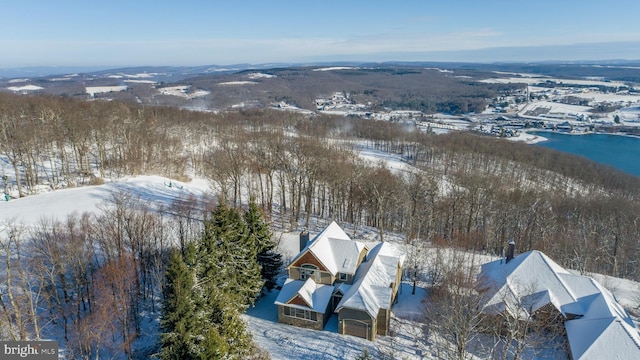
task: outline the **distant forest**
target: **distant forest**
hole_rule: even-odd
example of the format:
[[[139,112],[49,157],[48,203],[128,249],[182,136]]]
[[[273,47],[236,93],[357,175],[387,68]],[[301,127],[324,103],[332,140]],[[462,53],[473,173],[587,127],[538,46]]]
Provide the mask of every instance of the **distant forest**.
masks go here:
[[[458,114],[483,111],[490,100],[523,88],[524,84],[490,84],[477,81],[484,79],[505,76],[488,70],[459,68],[454,71],[416,66],[387,66],[373,65],[332,71],[318,71],[318,67],[297,67],[257,70],[253,69],[232,73],[203,74],[159,80],[158,84],[126,82],[126,90],[93,94],[92,99],[117,100],[134,104],[179,107],[204,110],[224,110],[238,108],[267,108],[281,101],[303,109],[316,110],[315,100],[320,97],[329,97],[336,92],[348,94],[350,100],[356,103],[366,105],[372,112],[386,109],[401,110],[419,110],[428,114],[439,112]],[[114,69],[112,76],[102,72],[61,79],[38,78],[33,80],[33,84],[42,87],[37,93],[86,100],[90,97],[86,91],[86,86],[108,86],[123,85],[122,75]],[[188,86],[191,91],[200,90],[207,94],[193,98],[162,93],[157,89],[176,85]],[[257,73],[263,77],[251,77]]]

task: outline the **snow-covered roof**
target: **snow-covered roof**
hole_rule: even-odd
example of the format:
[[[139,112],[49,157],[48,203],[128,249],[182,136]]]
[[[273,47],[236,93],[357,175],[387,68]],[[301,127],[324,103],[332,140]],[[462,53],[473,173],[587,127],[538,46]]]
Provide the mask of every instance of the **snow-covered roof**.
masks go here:
[[[337,223],[333,222],[309,242],[305,248],[292,260],[292,264],[305,253],[309,250],[326,268],[334,276],[339,273],[343,273],[353,275],[355,274],[358,266],[358,259],[361,252],[365,247],[365,245],[357,241],[351,239]]]
[[[573,315],[564,322],[573,360],[602,359],[640,359],[640,335],[628,314],[609,291],[592,278],[570,273],[539,251],[531,251],[517,256],[507,263],[503,259],[482,265],[480,279],[486,299],[483,311],[490,313],[507,311],[514,315],[526,315],[548,304],[552,304],[564,315]]]
[[[378,243],[367,255],[367,261],[363,262],[356,276],[356,280],[338,305],[335,311],[338,311],[343,308],[348,308],[366,311],[371,317],[376,317],[381,308],[387,309],[391,304],[393,293],[393,283],[395,283],[399,264],[401,265],[404,259],[404,255],[399,250],[389,243]]]
[[[333,286],[320,284],[317,284],[310,278],[305,281],[299,280],[287,279],[280,292],[275,302],[276,305],[283,305],[308,310],[312,310],[316,312],[324,313],[327,308],[333,292]],[[300,296],[308,306],[306,307],[302,305],[287,303],[297,295]]]
[[[640,336],[636,328],[619,318],[615,317],[607,317],[609,318],[589,319],[578,319],[565,322],[565,326],[573,360],[598,360],[605,359],[612,360],[635,359],[640,359]]]
[[[558,310],[564,313],[564,306],[576,303],[577,298],[563,276],[571,274],[541,252],[535,250],[516,256],[508,263],[503,260],[498,260],[482,265],[480,279],[486,297],[484,305],[485,312],[494,314],[507,311],[516,316],[515,312],[524,311],[529,313],[534,312],[549,303],[553,304]]]

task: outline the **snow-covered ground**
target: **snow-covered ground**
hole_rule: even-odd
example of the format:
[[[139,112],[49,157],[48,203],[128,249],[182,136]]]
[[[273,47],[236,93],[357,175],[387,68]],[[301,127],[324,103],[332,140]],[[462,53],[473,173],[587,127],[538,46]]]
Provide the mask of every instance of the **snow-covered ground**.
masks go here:
[[[610,93],[588,92],[577,93],[571,94],[572,96],[585,99],[596,102],[622,103],[640,103],[640,95],[624,93]]]
[[[126,83],[130,83],[143,84],[156,84],[157,82],[153,80],[149,80],[131,79],[127,79],[123,81]]]
[[[326,67],[313,69],[312,71],[332,71],[341,70],[358,69],[357,67],[341,66],[336,66],[334,67]]]
[[[425,325],[416,320],[422,319],[423,301],[426,295],[426,289],[418,286],[415,296],[411,294],[411,285],[403,282],[399,297],[399,301],[392,309],[393,315],[391,329],[396,333],[396,337],[386,336],[378,336],[375,342],[352,336],[338,334],[338,316],[334,314],[329,320],[323,331],[305,329],[279,323],[277,319],[277,308],[274,302],[279,292],[275,290],[269,293],[258,301],[254,307],[249,309],[244,317],[253,336],[254,341],[269,352],[273,360],[306,359],[352,359],[362,354],[364,348],[376,358],[380,358],[382,354],[389,354],[394,353],[396,359],[423,359],[421,346],[416,346],[416,336],[422,336],[421,328]],[[417,330],[416,334],[411,332]]]
[[[415,295],[411,293],[411,284],[403,283],[398,302],[392,309],[391,336],[380,336],[373,342],[355,337],[337,334],[337,318],[333,316],[323,331],[309,330],[278,323],[274,301],[278,294],[276,289],[257,301],[256,305],[248,310],[244,317],[255,341],[269,352],[273,359],[350,359],[360,355],[365,348],[376,358],[383,355],[401,359],[437,359],[433,347],[425,337],[425,330],[429,326],[424,320],[423,309],[428,287],[419,284]],[[109,182],[103,185],[72,188],[33,195],[23,198],[0,202],[0,220],[13,221],[29,226],[37,224],[42,218],[63,219],[72,212],[96,211],[115,192],[126,191],[151,207],[169,207],[174,201],[191,195],[200,196],[209,192],[208,181],[198,179],[185,183],[158,176],[140,176]],[[605,286],[611,290],[621,304],[630,309],[635,309],[640,301],[640,284],[632,281],[594,275]],[[285,261],[292,258],[299,250],[299,241],[297,232],[275,232],[275,238],[279,243],[278,249],[283,253]],[[377,242],[377,233],[374,229],[345,227],[345,231],[355,239],[368,243]],[[309,226],[313,236],[329,222],[315,218]],[[400,244],[404,243],[402,237],[387,234],[386,240]],[[376,154],[370,153],[363,156],[375,158]],[[389,165],[393,165],[394,159],[386,159]],[[399,171],[405,165],[396,163]],[[482,261],[491,259],[477,258]]]
[[[547,138],[538,135],[530,134],[526,132],[519,132],[517,136],[507,137],[506,139],[513,141],[526,142],[524,143],[530,144],[534,144],[548,140]]]
[[[185,198],[190,195],[203,196],[209,189],[206,180],[195,180],[189,183],[184,183],[157,176],[140,176],[132,178],[127,178],[97,186],[88,186],[58,190],[6,201],[0,201],[0,220],[7,221],[11,220],[28,226],[37,225],[42,218],[63,220],[70,214],[74,212],[80,213],[97,211],[102,204],[109,201],[114,193],[121,192],[127,192],[140,197],[140,200],[149,205],[170,207],[176,199]],[[171,187],[167,186],[171,183]]]
[[[198,89],[192,92],[188,92],[191,87],[190,85],[178,85],[174,86],[158,88],[158,92],[164,95],[169,95],[187,98],[187,99],[191,99],[208,95],[211,92],[209,91]]]
[[[273,78],[277,76],[275,75],[263,73],[256,72],[254,73],[248,73],[246,77],[250,79],[258,79],[269,78]]]
[[[34,91],[41,90],[45,88],[35,85],[25,85],[23,86],[12,86],[7,88],[7,89],[15,92],[19,92]]]
[[[382,151],[362,146],[358,152],[360,157],[364,160],[371,166],[376,166],[377,164],[381,164],[385,167],[397,173],[408,172],[416,169],[404,161],[401,155],[397,154],[388,154]]]
[[[556,102],[546,101],[538,101],[536,102],[531,102],[520,111],[520,114],[525,115],[530,111],[534,111],[539,108],[546,109],[542,116],[549,116],[547,117],[555,116],[556,119],[562,119],[563,117],[567,117],[571,115],[580,114],[591,115],[591,107],[587,106],[571,105]]]
[[[119,85],[117,86],[100,86],[86,87],[86,93],[87,93],[92,97],[99,93],[118,92],[127,90],[128,87],[125,85]]]
[[[222,82],[216,84],[218,85],[246,85],[257,84],[257,82],[253,81],[230,81],[226,82]]]
[[[428,288],[423,285],[418,287],[415,295],[411,293],[411,284],[403,283],[398,302],[392,309],[391,336],[380,336],[373,342],[351,336],[338,335],[337,317],[333,316],[323,331],[309,330],[278,323],[275,302],[279,290],[272,291],[258,301],[244,316],[255,341],[270,353],[273,359],[345,359],[357,357],[365,349],[376,358],[384,355],[402,359],[437,359],[425,336],[424,329],[429,326],[424,321],[423,310]],[[128,192],[150,206],[169,206],[176,200],[190,195],[199,196],[206,194],[210,189],[206,180],[198,179],[185,183],[158,176],[139,176],[110,182],[103,185],[82,187],[59,190],[7,201],[0,202],[0,219],[11,220],[28,226],[37,224],[43,218],[63,219],[72,212],[97,211],[104,202],[109,200],[113,192]],[[640,284],[631,281],[594,275],[615,294],[621,304],[628,308],[635,308],[640,300]],[[283,253],[285,261],[292,258],[299,250],[298,234],[294,232],[275,232],[275,238],[279,243],[278,249]],[[352,228],[346,227],[345,231],[356,239],[370,243],[377,241],[377,234],[374,229]],[[324,220],[317,219],[312,222],[310,230],[314,235],[326,225]],[[387,241],[402,243],[402,238],[387,235]],[[400,170],[404,167],[404,163],[394,163],[394,159],[385,159]],[[375,158],[376,154],[370,153],[363,156]]]
[[[480,80],[480,82],[487,83],[500,83],[504,84],[515,83],[523,83],[531,85],[537,84],[543,82],[552,82],[561,85],[599,86],[614,87],[626,87],[625,82],[615,81],[607,81],[588,79],[574,79],[554,78],[537,75],[528,75],[530,76],[501,78],[493,78]]]

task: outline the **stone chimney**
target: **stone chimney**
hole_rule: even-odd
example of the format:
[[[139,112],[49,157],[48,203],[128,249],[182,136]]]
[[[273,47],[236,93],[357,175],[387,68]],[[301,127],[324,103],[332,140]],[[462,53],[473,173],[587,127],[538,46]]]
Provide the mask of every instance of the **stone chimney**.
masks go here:
[[[512,238],[508,243],[508,247],[506,259],[506,264],[514,258],[515,250],[515,242]]]
[[[299,235],[299,241],[300,251],[302,251],[306,246],[309,241],[309,233],[307,229],[305,228]]]

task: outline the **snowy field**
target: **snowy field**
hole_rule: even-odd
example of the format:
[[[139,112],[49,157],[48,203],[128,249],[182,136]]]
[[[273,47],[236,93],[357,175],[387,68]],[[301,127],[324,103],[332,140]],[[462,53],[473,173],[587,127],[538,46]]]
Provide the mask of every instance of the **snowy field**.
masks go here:
[[[568,116],[572,115],[579,114],[591,115],[591,107],[587,106],[571,105],[555,102],[549,101],[538,101],[527,104],[520,112],[521,115],[526,115],[528,111],[534,111],[538,108],[548,109],[544,114],[548,116],[552,115],[561,116]]]
[[[231,81],[227,82],[222,82],[216,84],[218,85],[246,85],[257,84],[257,82],[253,81]]]
[[[606,81],[587,79],[572,79],[556,78],[527,74],[529,76],[501,78],[493,78],[480,80],[480,82],[487,83],[498,83],[502,84],[521,83],[532,85],[538,84],[542,82],[552,82],[561,85],[595,86],[618,87],[624,87],[627,85],[623,82],[617,81]]]
[[[249,73],[246,77],[250,79],[258,79],[271,78],[275,78],[276,76],[277,75],[273,75],[264,73],[255,72],[257,73]]]
[[[27,226],[32,226],[38,224],[42,218],[63,220],[70,214],[74,212],[80,213],[98,211],[100,207],[112,198],[112,194],[120,192],[126,192],[140,198],[141,201],[150,206],[169,208],[178,199],[185,198],[191,195],[201,196],[208,192],[208,183],[204,180],[195,180],[187,184],[157,176],[141,176],[132,178],[127,178],[97,186],[89,186],[65,189],[42,193],[8,201],[0,201],[0,218],[4,222],[12,220]],[[168,186],[170,180],[172,187]]]
[[[35,85],[25,85],[23,86],[12,86],[7,88],[7,89],[15,92],[19,92],[34,91],[41,90],[45,88]]]
[[[337,67],[326,67],[313,69],[312,71],[336,71],[343,70],[358,69],[358,67],[339,66],[335,66]]]
[[[188,92],[191,87],[190,85],[177,85],[174,86],[158,88],[158,92],[164,95],[169,95],[187,98],[187,99],[191,99],[208,95],[211,91],[202,90],[198,89],[193,92]]]
[[[120,85],[116,86],[102,86],[86,87],[84,91],[93,97],[95,94],[102,93],[116,92],[123,91],[127,90],[128,87],[125,85]]]

